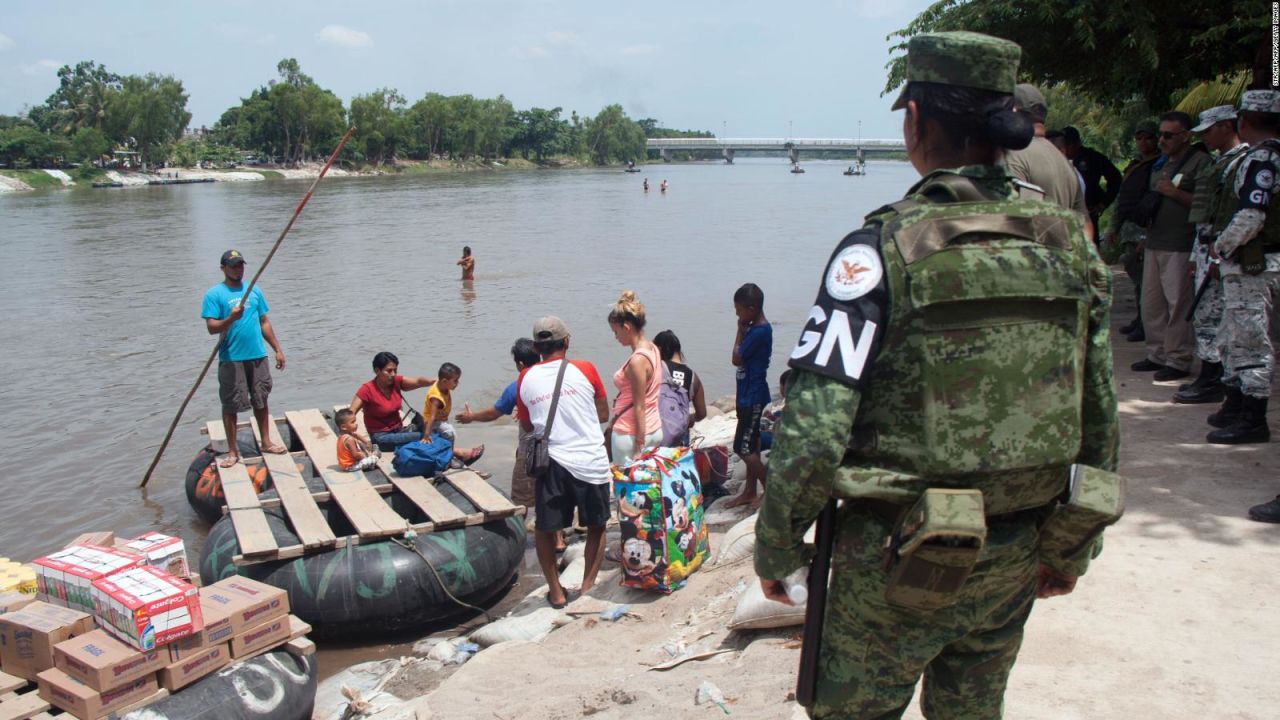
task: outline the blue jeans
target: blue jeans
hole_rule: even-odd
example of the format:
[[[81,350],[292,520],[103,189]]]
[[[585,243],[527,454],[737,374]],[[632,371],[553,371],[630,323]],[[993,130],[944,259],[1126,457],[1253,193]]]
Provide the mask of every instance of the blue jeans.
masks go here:
[[[370,438],[382,451],[392,452],[401,446],[422,439],[422,432],[403,427],[393,431],[371,433]]]

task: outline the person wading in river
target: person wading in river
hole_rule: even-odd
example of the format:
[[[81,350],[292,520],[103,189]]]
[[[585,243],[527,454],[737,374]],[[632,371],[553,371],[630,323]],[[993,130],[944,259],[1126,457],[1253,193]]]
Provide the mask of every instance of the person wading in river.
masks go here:
[[[267,362],[266,344],[270,344],[275,356],[275,368],[282,371],[285,367],[285,357],[267,315],[269,308],[259,287],[255,285],[246,301],[242,304],[245,259],[237,250],[229,250],[220,257],[224,281],[210,288],[204,295],[202,313],[209,334],[226,333],[219,350],[218,379],[224,429],[228,442],[228,453],[219,461],[220,467],[231,467],[240,461],[236,439],[236,428],[239,412],[252,409],[260,428],[267,428],[269,421],[268,396],[272,387],[270,368]],[[264,438],[263,453],[285,454],[286,448]]]

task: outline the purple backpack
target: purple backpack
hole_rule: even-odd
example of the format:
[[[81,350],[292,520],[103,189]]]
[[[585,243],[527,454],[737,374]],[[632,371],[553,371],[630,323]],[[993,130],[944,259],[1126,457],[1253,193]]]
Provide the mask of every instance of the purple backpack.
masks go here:
[[[659,388],[658,405],[663,433],[661,447],[677,447],[686,446],[688,442],[688,429],[690,398],[690,390],[694,379],[689,377],[686,381],[688,387],[682,387],[674,382],[668,364],[662,361],[663,379]]]

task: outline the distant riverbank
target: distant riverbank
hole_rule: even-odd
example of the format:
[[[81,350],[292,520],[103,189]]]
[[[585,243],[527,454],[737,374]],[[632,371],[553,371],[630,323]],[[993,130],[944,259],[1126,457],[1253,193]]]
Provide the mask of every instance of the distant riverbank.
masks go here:
[[[323,163],[308,163],[295,167],[257,166],[228,169],[168,168],[147,172],[123,170],[76,172],[74,177],[63,171],[51,169],[0,170],[0,194],[54,188],[87,187],[100,182],[117,183],[121,186],[142,186],[165,180],[197,180],[225,182],[244,182],[285,179],[314,179],[323,167]],[[394,164],[348,168],[334,167],[327,174],[332,177],[346,177],[508,171],[515,170],[570,169],[588,166],[573,158],[552,158],[540,163],[520,158],[505,158],[500,160],[463,160],[402,161]]]

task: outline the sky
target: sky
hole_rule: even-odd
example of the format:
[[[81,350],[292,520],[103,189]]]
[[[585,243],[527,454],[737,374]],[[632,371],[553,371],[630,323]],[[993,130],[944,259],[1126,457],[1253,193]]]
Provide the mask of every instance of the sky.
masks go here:
[[[754,0],[686,2],[588,2],[580,0],[448,0],[351,2],[244,0],[89,3],[58,0],[8,0],[0,17],[0,114],[17,114],[44,101],[58,87],[57,68],[90,59],[121,75],[153,72],[178,77],[188,93],[192,127],[209,126],[254,89],[277,77],[275,66],[283,57],[297,58],[304,72],[348,103],[353,96],[390,86],[412,103],[428,92],[508,98],[517,109],[558,107],[587,116],[615,102],[633,118],[653,117],[664,127],[704,130],[726,137],[875,138],[900,138],[901,119],[889,110],[894,97],[882,96],[891,44],[885,36],[904,26],[931,2],[927,0],[811,0],[803,3]]]

